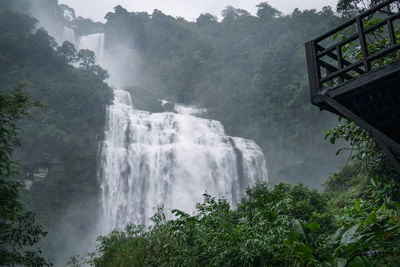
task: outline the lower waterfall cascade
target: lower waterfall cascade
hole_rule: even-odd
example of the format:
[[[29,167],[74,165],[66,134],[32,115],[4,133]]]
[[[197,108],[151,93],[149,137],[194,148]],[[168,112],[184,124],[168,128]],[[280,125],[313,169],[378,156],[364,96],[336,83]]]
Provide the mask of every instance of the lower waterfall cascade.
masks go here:
[[[206,110],[175,104],[175,112],[153,113],[136,109],[133,105],[130,93],[124,90],[114,89],[114,101],[107,109],[105,136],[101,146],[98,174],[100,182],[100,203],[101,213],[98,228],[99,234],[106,234],[115,229],[122,229],[127,222],[149,225],[151,216],[155,213],[155,208],[163,206],[168,219],[170,209],[178,209],[189,213],[194,211],[196,203],[201,202],[205,192],[217,198],[225,197],[233,206],[242,197],[245,189],[259,179],[268,179],[265,156],[259,146],[253,140],[227,136],[221,123],[217,121],[198,117],[195,115]],[[104,48],[104,34],[99,33],[78,38],[78,49],[90,49],[95,52],[98,64],[109,70],[114,84],[113,73],[112,64],[104,64],[107,52]],[[73,35],[68,32],[67,36]]]
[[[107,232],[128,222],[144,224],[150,224],[149,218],[155,213],[153,208],[163,205],[167,210],[173,208],[180,209],[186,212],[193,210],[196,203],[202,200],[202,194],[206,192],[217,197],[224,197],[233,204],[240,199],[245,188],[252,184],[258,179],[267,179],[266,161],[263,153],[254,141],[225,135],[223,127],[220,122],[201,118],[190,115],[169,112],[159,113],[152,113],[134,109],[130,95],[127,91],[119,90],[114,90],[114,103],[108,107],[105,137],[102,149],[100,163],[101,191],[101,204],[103,212],[103,224],[101,228]]]

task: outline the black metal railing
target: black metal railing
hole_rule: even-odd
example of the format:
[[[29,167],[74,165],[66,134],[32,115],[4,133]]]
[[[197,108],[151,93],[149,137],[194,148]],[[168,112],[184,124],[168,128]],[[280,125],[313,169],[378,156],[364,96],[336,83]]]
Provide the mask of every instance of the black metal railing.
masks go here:
[[[347,21],[338,27],[330,31],[311,41],[306,43],[306,51],[311,93],[312,97],[324,90],[328,90],[336,87],[350,80],[356,79],[358,76],[368,72],[375,68],[372,63],[389,55],[396,60],[399,55],[392,55],[400,50],[400,41],[396,36],[397,30],[394,25],[400,17],[398,6],[393,9],[394,1],[398,5],[400,1],[393,0],[389,0],[381,3],[373,8],[362,13],[356,17]],[[384,45],[378,49],[371,49],[377,42],[376,36],[380,36],[379,38],[384,41]],[[367,19],[369,22],[374,16],[380,18],[372,23],[366,23]],[[338,35],[342,37],[336,42]],[[385,64],[381,64],[376,64],[380,67]],[[382,38],[382,34],[387,35]],[[351,55],[348,49],[352,51]]]

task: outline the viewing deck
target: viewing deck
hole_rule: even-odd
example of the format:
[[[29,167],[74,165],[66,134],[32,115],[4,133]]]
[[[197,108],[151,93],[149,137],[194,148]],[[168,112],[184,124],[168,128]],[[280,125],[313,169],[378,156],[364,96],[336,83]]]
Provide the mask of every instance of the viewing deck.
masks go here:
[[[400,172],[400,24],[399,1],[388,0],[363,13],[315,39],[306,43],[306,51],[311,97],[311,102],[322,110],[327,110],[355,122],[362,128],[370,132],[377,142],[381,145],[396,169]]]

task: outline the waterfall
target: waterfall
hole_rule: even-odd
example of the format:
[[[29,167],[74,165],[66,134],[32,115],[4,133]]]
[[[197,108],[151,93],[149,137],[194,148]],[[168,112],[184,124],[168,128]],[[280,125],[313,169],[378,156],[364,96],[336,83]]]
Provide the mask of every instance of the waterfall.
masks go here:
[[[202,201],[202,194],[207,191],[211,195],[218,197],[225,197],[231,203],[240,199],[246,187],[252,184],[258,179],[267,179],[266,163],[262,150],[251,140],[226,136],[221,122],[201,118],[190,115],[166,112],[162,113],[151,113],[135,109],[132,103],[131,97],[128,92],[121,90],[114,90],[114,100],[112,105],[108,107],[105,137],[102,150],[100,167],[101,187],[101,202],[103,210],[103,229],[106,233],[128,221],[136,223],[149,224],[149,219],[153,214],[153,208],[162,205],[168,210],[174,208],[189,212],[193,211],[195,203]]]
[[[202,201],[202,194],[206,192],[218,198],[225,197],[233,206],[243,195],[244,189],[253,184],[258,179],[267,179],[266,161],[263,152],[254,141],[236,137],[227,136],[221,123],[217,121],[202,118],[195,116],[205,111],[194,107],[173,104],[176,112],[152,113],[136,109],[132,103],[131,95],[127,91],[115,89],[113,102],[107,109],[105,139],[101,147],[99,172],[102,214],[99,223],[99,234],[106,234],[114,229],[123,227],[124,223],[130,222],[149,225],[155,207],[164,206],[167,216],[171,208],[179,209],[189,213],[193,211],[195,204]],[[78,49],[92,49],[97,57],[97,63],[107,69],[112,75],[119,72],[120,66],[115,67],[112,63],[116,61],[103,50],[104,34],[93,34],[79,38]],[[128,51],[118,51],[112,55],[126,55]],[[161,100],[163,105],[168,102]]]
[[[67,41],[73,44],[75,44],[76,40],[75,38],[75,34],[74,30],[68,27],[64,27],[63,31],[62,42]]]
[[[84,49],[92,50],[95,54],[96,56],[97,64],[102,65],[102,61],[104,58],[104,34],[102,33],[95,33],[89,35],[81,36],[78,41],[77,48],[77,50]]]
[[[83,49],[87,49],[91,50],[95,52],[96,58],[96,63],[106,70],[110,74],[110,78],[106,81],[116,87],[120,88],[128,84],[132,84],[133,82],[132,77],[136,71],[136,66],[131,62],[137,62],[135,55],[135,51],[126,47],[121,44],[113,47],[112,52],[104,50],[104,33],[94,33],[86,36],[82,36],[78,39],[77,46],[77,50]]]

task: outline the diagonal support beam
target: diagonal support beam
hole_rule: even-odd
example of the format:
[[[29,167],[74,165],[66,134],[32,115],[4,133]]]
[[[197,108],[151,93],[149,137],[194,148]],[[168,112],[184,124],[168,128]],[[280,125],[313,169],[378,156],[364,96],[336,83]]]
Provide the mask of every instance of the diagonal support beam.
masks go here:
[[[386,154],[388,158],[392,164],[395,169],[400,173],[400,162],[398,158],[396,156],[391,150],[389,147],[382,143],[378,143],[380,142],[377,140],[375,141],[380,145],[382,149]]]
[[[400,145],[395,142],[390,138],[381,132],[357,115],[334,99],[326,95],[319,95],[318,98],[337,111],[345,117],[353,121],[362,128],[369,132],[373,136],[375,140],[382,148],[385,153],[386,153],[394,168],[400,173],[400,164],[399,159],[395,156],[400,154]]]

